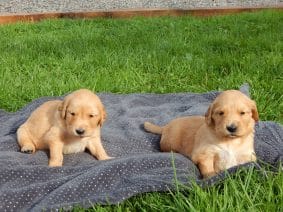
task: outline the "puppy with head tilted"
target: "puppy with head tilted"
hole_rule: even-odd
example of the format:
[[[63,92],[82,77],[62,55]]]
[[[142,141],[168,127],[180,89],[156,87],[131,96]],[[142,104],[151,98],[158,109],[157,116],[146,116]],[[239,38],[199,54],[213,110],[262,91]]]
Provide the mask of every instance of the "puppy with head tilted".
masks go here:
[[[162,151],[167,152],[173,151],[178,152],[188,157],[198,166],[201,173],[204,178],[212,176],[224,170],[237,165],[249,162],[256,161],[256,157],[254,149],[254,128],[255,122],[259,120],[256,103],[238,90],[229,90],[223,92],[217,96],[206,112],[205,116],[191,116],[178,118],[171,121],[166,125],[162,127],[146,122],[144,123],[144,127],[147,131],[161,135],[160,147]]]
[[[57,100],[45,102],[34,111],[32,113],[25,123],[21,125],[17,131],[17,138],[22,152],[27,153],[33,153],[37,150],[49,149],[50,153],[49,166],[62,166],[63,162],[63,154],[66,154],[82,152],[86,149],[99,160],[104,160],[110,158],[105,151],[101,142],[100,129],[106,118],[106,113],[103,105],[98,96],[89,90],[85,89],[80,89],[66,96],[63,101]]]

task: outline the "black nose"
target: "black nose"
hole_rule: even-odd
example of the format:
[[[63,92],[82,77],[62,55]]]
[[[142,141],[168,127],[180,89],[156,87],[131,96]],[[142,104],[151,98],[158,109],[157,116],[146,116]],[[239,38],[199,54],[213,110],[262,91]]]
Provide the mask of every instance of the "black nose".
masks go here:
[[[237,131],[237,126],[233,124],[230,125],[225,128],[231,133],[233,133]]]
[[[85,130],[80,128],[78,129],[76,129],[76,133],[79,135],[80,135],[84,134]]]

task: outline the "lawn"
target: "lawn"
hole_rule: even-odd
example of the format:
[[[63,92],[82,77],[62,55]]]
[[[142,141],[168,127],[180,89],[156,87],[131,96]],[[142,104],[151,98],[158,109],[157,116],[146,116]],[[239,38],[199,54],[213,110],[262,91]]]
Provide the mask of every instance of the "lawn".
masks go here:
[[[261,120],[268,120],[283,123],[283,12],[273,11],[262,12],[207,18],[180,17],[176,18],[171,17],[151,18],[79,20],[48,20],[34,24],[26,23],[0,26],[0,108],[10,111],[15,111],[34,99],[43,96],[57,96],[82,87],[91,89],[97,92],[128,93],[146,93],[203,92],[214,90],[236,89],[246,81],[251,85],[251,96],[257,103]],[[283,172],[275,173],[267,172],[267,177],[252,169],[240,172],[220,184],[209,188],[203,189],[196,185],[191,188],[186,188],[170,193],[153,193],[137,196],[116,206],[94,206],[93,210],[102,211],[189,211],[201,211],[205,210],[224,211],[278,211],[283,208]]]

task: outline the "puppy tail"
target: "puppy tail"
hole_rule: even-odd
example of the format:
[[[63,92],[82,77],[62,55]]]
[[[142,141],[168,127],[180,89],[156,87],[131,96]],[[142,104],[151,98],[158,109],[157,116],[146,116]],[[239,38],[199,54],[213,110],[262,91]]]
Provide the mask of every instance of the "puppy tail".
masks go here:
[[[144,125],[144,129],[149,132],[157,134],[162,134],[162,130],[163,128],[157,125],[155,125],[149,122],[145,122]]]

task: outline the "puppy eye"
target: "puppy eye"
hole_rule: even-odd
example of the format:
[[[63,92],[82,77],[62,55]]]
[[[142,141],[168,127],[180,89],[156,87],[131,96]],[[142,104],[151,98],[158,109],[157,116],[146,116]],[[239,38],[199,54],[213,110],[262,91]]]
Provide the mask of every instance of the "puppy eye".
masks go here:
[[[75,116],[75,113],[74,112],[70,112],[71,115],[74,116]]]
[[[239,113],[242,115],[245,115],[245,112],[243,111]]]
[[[91,114],[90,113],[89,117],[92,118],[95,116]]]
[[[224,115],[224,113],[225,112],[221,111],[219,113],[220,116]]]

